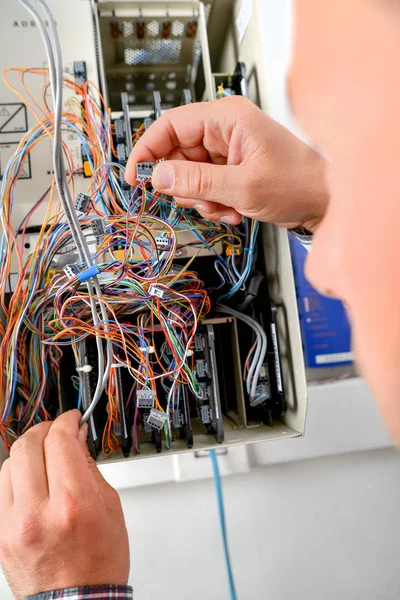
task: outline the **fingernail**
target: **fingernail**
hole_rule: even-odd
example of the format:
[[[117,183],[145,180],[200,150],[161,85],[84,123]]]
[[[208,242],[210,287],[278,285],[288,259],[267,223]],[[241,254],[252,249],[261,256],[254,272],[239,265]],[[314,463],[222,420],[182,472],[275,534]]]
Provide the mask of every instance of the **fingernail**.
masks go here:
[[[173,168],[170,165],[161,163],[162,164],[158,164],[154,170],[152,177],[152,184],[156,190],[168,190],[172,188],[174,184],[175,176]]]
[[[199,212],[203,212],[207,213],[207,205],[205,203],[201,204],[202,203],[198,203],[194,205],[194,208]]]
[[[79,441],[83,444],[85,444],[87,440],[88,432],[88,423],[84,423],[82,427],[80,428],[79,433]]]
[[[233,216],[232,215],[228,216],[223,216],[220,218],[220,222],[233,225],[236,224],[237,219]]]

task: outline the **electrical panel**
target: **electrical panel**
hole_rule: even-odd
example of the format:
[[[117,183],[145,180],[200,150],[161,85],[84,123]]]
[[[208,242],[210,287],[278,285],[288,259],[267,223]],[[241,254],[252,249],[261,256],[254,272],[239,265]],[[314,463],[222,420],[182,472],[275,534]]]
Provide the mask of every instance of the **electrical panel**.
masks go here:
[[[0,170],[5,228],[2,232],[2,367],[6,398],[0,406],[0,428],[7,447],[32,424],[78,406],[87,417],[89,450],[99,460],[112,460],[297,436],[303,432],[306,400],[304,370],[290,257],[283,238],[277,244],[275,229],[245,218],[238,227],[208,221],[154,189],[150,180],[156,163],[137,163],[137,187],[125,181],[125,168],[133,146],[166,109],[203,99],[210,100],[234,94],[248,95],[246,63],[238,63],[231,73],[212,74],[207,28],[218,27],[216,2],[91,2],[87,0],[49,0],[60,37],[64,72],[62,135],[64,168],[70,202],[59,197],[54,181],[53,144],[54,110],[47,58],[35,23],[14,0],[5,0],[4,17],[0,22],[0,43],[10,40],[10,52],[1,54],[0,65],[11,87],[0,83]],[[276,261],[277,248],[284,249]],[[16,363],[12,348],[17,347]]]

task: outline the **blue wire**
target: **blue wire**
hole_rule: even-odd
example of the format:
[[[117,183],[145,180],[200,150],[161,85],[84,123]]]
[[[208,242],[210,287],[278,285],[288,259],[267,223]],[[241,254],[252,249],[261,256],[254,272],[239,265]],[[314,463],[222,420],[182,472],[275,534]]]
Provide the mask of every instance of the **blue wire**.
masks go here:
[[[78,398],[78,404],[77,409],[80,410],[81,410],[82,400],[82,387],[80,383],[79,387]]]
[[[217,457],[215,450],[211,449],[209,453],[212,465],[214,481],[217,498],[220,523],[222,537],[224,549],[225,559],[229,583],[230,595],[231,600],[237,600],[237,596],[234,581],[230,558],[226,526],[226,525],[222,486]]]

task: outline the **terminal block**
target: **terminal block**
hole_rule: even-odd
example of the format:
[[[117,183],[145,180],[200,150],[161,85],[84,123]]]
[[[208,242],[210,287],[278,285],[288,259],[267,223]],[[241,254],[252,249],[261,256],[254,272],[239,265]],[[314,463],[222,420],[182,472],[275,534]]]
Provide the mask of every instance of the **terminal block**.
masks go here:
[[[165,250],[167,250],[171,248],[172,244],[172,239],[168,237],[162,236],[157,236],[155,239],[156,244],[158,249]]]
[[[211,409],[209,405],[203,404],[205,405],[200,406],[199,412],[200,414],[200,418],[203,424],[206,425],[210,424],[212,421],[212,413]]]
[[[184,421],[184,416],[181,410],[180,409],[176,409],[173,413],[171,418],[172,424],[174,428],[179,429],[184,425],[185,419]]]
[[[160,410],[153,408],[150,412],[149,416],[147,420],[147,423],[151,428],[161,432],[164,426],[168,419],[168,415]]]
[[[167,299],[171,296],[170,295],[169,291],[161,288],[153,284],[149,286],[149,295],[152,296],[157,297],[161,299]]]
[[[206,338],[204,334],[196,334],[194,339],[195,351],[196,352],[203,352],[205,348],[206,342]]]
[[[135,214],[139,213],[142,207],[142,199],[143,198],[139,197],[135,199],[129,207],[129,213],[134,214]]]
[[[120,423],[113,422],[113,432],[116,436],[120,437],[122,433],[122,427]]]
[[[250,405],[254,408],[257,406],[270,399],[270,392],[268,383],[266,381],[258,384],[256,388],[256,395],[255,397],[250,399]]]
[[[209,374],[208,365],[207,361],[203,359],[200,359],[196,360],[196,373],[199,378],[203,378],[208,377]]]
[[[104,225],[104,222],[102,218],[96,218],[91,221],[93,234],[96,238],[99,237],[104,236],[106,233]]]
[[[136,164],[136,179],[139,181],[145,181],[151,178],[153,172],[155,167],[155,163],[147,162],[141,162]]]
[[[115,131],[115,135],[117,144],[123,143],[124,145],[125,141],[125,132],[124,123],[123,119],[116,119],[114,122]]]
[[[211,389],[209,384],[202,382],[200,382],[199,385],[201,389],[203,398],[202,399],[206,401],[210,399],[211,395]]]
[[[170,275],[179,275],[182,271],[182,266],[178,265],[172,265],[168,273]]]
[[[155,398],[156,396],[156,392],[152,390],[137,390],[136,396],[137,408],[147,409],[154,407]]]
[[[71,279],[76,278],[80,271],[77,265],[75,264],[69,264],[64,267],[64,272],[68,278],[69,279]]]
[[[141,210],[143,202],[143,196],[141,188],[137,188],[133,193],[129,190],[123,192],[126,202],[128,210],[130,214],[137,214]]]
[[[143,419],[145,433],[150,433],[153,431],[153,427],[148,423],[148,420],[150,416],[150,413],[145,413]]]
[[[74,75],[75,81],[77,85],[83,85],[87,80],[87,73],[86,62],[84,61],[74,61],[73,66]]]
[[[144,119],[144,127],[145,131],[152,125],[153,121],[150,117],[148,117]]]
[[[122,171],[119,180],[120,178],[120,185],[123,191],[129,191],[131,190],[131,186],[130,185],[125,179],[124,173]]]
[[[86,213],[92,201],[92,197],[87,194],[80,192],[79,192],[76,197],[74,206],[76,211],[82,213],[82,214]]]
[[[119,163],[125,163],[127,159],[127,155],[125,143],[118,143],[116,147],[117,154],[117,158]]]

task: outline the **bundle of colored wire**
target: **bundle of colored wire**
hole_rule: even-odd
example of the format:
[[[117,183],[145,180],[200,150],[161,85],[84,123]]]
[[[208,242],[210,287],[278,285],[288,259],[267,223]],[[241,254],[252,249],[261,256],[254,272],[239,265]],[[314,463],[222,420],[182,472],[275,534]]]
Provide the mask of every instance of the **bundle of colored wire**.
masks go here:
[[[63,75],[60,48],[54,19],[43,0],[36,0],[45,17],[27,0],[19,0],[33,15],[43,39],[48,57],[49,69],[13,67],[4,72],[4,81],[27,107],[37,123],[25,134],[4,169],[0,191],[0,303],[4,318],[0,324],[0,384],[4,392],[0,404],[0,433],[8,449],[15,439],[35,423],[55,417],[59,410],[65,409],[65,366],[74,361],[67,385],[74,395],[74,403],[85,411],[83,421],[91,418],[97,404],[101,399],[101,411],[107,413],[102,438],[102,452],[107,454],[119,448],[118,429],[121,425],[121,410],[132,418],[133,452],[139,452],[139,438],[146,426],[144,413],[137,406],[137,393],[146,389],[154,395],[154,408],[167,415],[164,431],[167,448],[173,440],[169,418],[181,407],[184,386],[198,399],[202,399],[202,389],[197,380],[191,348],[198,324],[211,310],[210,293],[232,295],[242,288],[252,268],[258,222],[251,222],[244,237],[242,228],[207,221],[191,210],[179,207],[174,200],[153,190],[148,180],[127,192],[123,185],[125,167],[118,162],[113,140],[114,127],[110,112],[97,88],[90,81],[78,86],[68,75]],[[13,209],[18,203],[17,185],[24,163],[42,142],[53,140],[54,181],[14,229]],[[78,139],[90,165],[91,179],[83,179],[74,159],[74,155],[62,138],[65,133]],[[204,284],[196,271],[197,258],[205,251],[217,274]],[[77,212],[72,199],[76,197],[75,186],[84,184],[90,203],[85,211]],[[28,77],[45,78],[41,99],[32,94],[27,84]],[[39,232],[29,251],[25,250],[26,235],[32,222]],[[122,399],[118,380],[122,368],[128,388]],[[177,265],[174,261],[182,252],[187,257]],[[144,131],[142,126],[132,137],[136,141]],[[54,113],[49,106],[48,91],[53,97]],[[63,94],[67,91],[67,109],[63,111]],[[20,88],[10,80],[17,76]],[[164,398],[157,397],[162,389]]]

